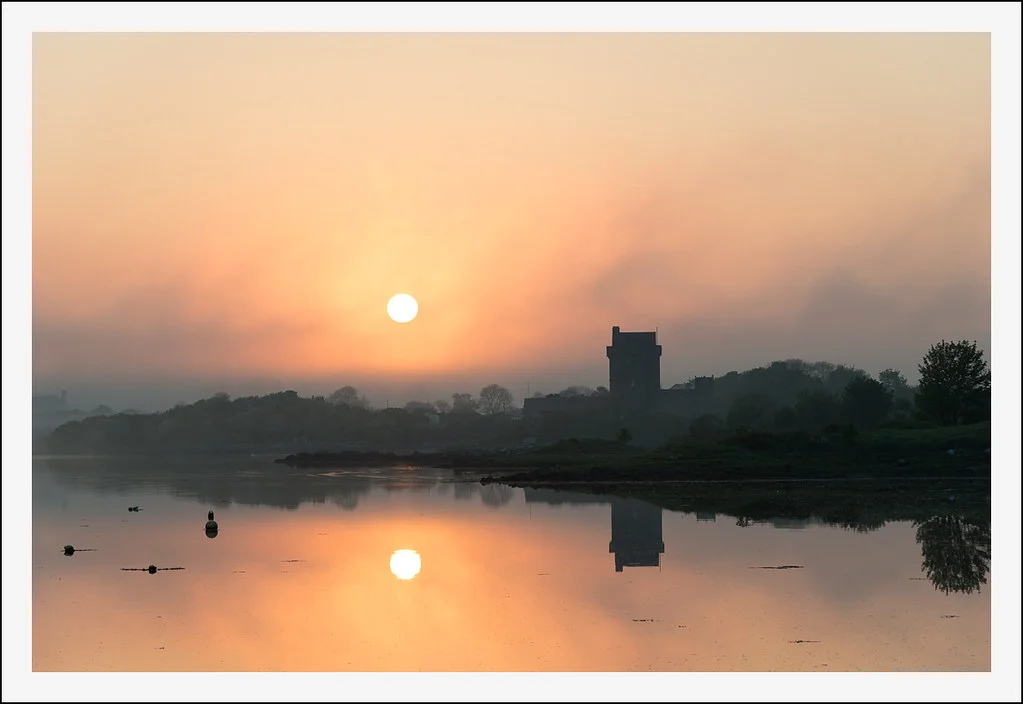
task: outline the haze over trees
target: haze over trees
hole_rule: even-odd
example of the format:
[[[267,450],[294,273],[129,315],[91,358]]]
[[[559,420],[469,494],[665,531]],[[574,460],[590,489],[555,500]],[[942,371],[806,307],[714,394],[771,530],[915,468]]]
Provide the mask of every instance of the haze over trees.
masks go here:
[[[472,398],[472,395],[468,393],[454,393],[452,396],[452,404],[451,413],[456,414],[469,414],[476,413],[478,406],[478,401]]]
[[[486,415],[494,415],[510,413],[514,407],[513,397],[510,391],[506,388],[497,384],[490,384],[482,389],[479,396],[479,405],[480,411]]]
[[[877,380],[892,394],[893,398],[900,397],[912,397],[912,391],[904,375],[899,371],[889,368],[878,373]]]
[[[496,383],[485,385],[477,396],[463,391],[435,401],[411,400],[399,408],[373,409],[358,389],[346,385],[325,396],[300,397],[293,391],[233,399],[225,393],[155,414],[116,414],[67,422],[41,438],[47,452],[186,451],[277,449],[295,451],[346,448],[392,450],[512,447],[576,437],[614,441],[625,427],[636,447],[651,447],[678,437],[712,443],[731,436],[763,433],[842,434],[851,442],[857,432],[883,428],[917,428],[979,422],[990,418],[990,372],[975,344],[942,342],[928,350],[920,366],[922,384],[914,390],[898,370],[886,369],[873,378],[866,371],[847,365],[791,359],[717,377],[702,391],[693,386],[675,392],[697,399],[690,411],[634,410],[626,420],[614,410],[607,388],[570,385],[555,395],[538,392],[534,396],[571,398],[570,411],[549,411],[525,417],[508,388]]]
[[[347,406],[353,408],[369,408],[369,403],[365,396],[361,395],[358,390],[351,386],[344,386],[331,394],[327,399],[330,403]]]
[[[558,395],[566,398],[586,396],[591,396],[595,393],[593,388],[582,385],[572,385],[562,390]]]
[[[893,394],[882,383],[869,377],[861,376],[850,381],[843,391],[841,399],[842,409],[845,418],[852,424],[860,428],[869,429],[877,426],[887,419],[893,407]]]

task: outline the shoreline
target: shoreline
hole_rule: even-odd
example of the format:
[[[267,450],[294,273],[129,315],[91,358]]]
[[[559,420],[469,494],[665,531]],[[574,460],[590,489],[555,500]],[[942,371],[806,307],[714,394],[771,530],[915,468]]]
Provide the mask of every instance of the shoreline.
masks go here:
[[[991,488],[989,479],[972,477],[906,478],[864,478],[828,479],[713,480],[569,482],[547,481],[542,479],[513,481],[492,478],[492,482],[526,490],[561,491],[644,501],[673,512],[719,514],[737,519],[737,523],[775,519],[819,520],[826,523],[867,530],[890,521],[921,522],[940,515],[954,515],[989,523],[991,514]]]

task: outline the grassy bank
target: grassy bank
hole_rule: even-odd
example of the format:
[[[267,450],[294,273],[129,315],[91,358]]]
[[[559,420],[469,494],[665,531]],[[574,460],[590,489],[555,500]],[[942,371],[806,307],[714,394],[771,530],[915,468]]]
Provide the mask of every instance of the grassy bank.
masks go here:
[[[860,529],[876,528],[888,521],[925,521],[935,516],[952,514],[983,522],[990,520],[990,423],[967,426],[925,429],[887,429],[865,434],[838,433],[822,438],[777,434],[748,434],[701,442],[686,441],[671,444],[652,452],[595,459],[583,451],[583,442],[574,456],[563,445],[561,461],[523,471],[484,477],[482,482],[522,487],[547,488],[641,499],[672,511],[725,514],[743,522],[781,518],[822,521]]]
[[[567,439],[542,448],[497,452],[455,452],[399,454],[366,452],[300,453],[276,461],[294,467],[425,466],[458,469],[502,470],[502,481],[520,483],[571,483],[706,480],[832,479],[952,477],[961,478],[988,478],[990,474],[990,423],[969,426],[927,429],[888,429],[862,434],[843,429],[816,437],[800,433],[747,433],[700,441],[686,438],[649,452],[617,441]]]

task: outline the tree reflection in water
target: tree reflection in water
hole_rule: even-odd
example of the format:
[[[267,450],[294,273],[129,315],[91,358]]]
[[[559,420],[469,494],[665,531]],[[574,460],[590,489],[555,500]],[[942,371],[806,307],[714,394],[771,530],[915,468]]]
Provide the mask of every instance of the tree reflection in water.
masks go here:
[[[486,505],[493,508],[499,508],[509,503],[513,497],[513,490],[510,486],[498,484],[489,484],[480,488],[482,502]]]
[[[980,590],[982,584],[986,584],[990,565],[991,532],[989,523],[950,515],[932,517],[925,521],[916,523],[917,528],[916,539],[921,546],[923,559],[922,568],[935,587],[945,593],[956,592],[969,594]]]

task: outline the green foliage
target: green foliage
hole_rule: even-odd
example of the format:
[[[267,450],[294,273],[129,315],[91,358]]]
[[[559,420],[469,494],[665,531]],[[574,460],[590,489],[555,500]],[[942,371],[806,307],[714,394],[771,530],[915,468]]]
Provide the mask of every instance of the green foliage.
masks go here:
[[[878,373],[877,379],[892,395],[894,399],[912,399],[912,391],[905,377],[900,371],[889,368]]]
[[[825,427],[838,421],[840,413],[840,403],[834,394],[824,389],[819,389],[800,394],[795,406],[794,410],[797,427],[810,432],[816,432]]]
[[[797,427],[796,413],[792,406],[787,406],[775,412],[774,417],[774,425],[775,429],[784,431],[793,429]]]
[[[630,427],[628,442],[637,448],[652,448],[684,433],[687,441],[716,442],[728,435],[803,432],[814,437],[819,449],[827,443],[838,451],[850,423],[865,431],[881,426],[887,430],[925,428],[929,424],[970,424],[990,417],[990,374],[974,344],[942,342],[931,349],[920,368],[922,379],[913,404],[913,392],[900,372],[886,368],[875,382],[856,367],[791,359],[714,378],[700,387],[665,394],[666,406],[622,411],[606,388],[568,387],[559,396],[568,397],[560,408],[555,404],[520,419],[509,413],[515,400],[506,388],[494,383],[483,388],[477,399],[468,393],[455,393],[450,401],[410,402],[402,409],[372,410],[366,398],[349,385],[323,397],[300,398],[293,390],[260,397],[234,398],[224,394],[155,414],[117,414],[66,422],[71,416],[53,419],[48,427],[34,428],[34,440],[45,438],[39,451],[70,452],[197,451],[288,447],[289,452],[353,447],[385,450],[520,446],[524,443],[545,445],[567,437],[597,438],[616,443],[623,425]],[[869,447],[875,434],[846,438],[845,446]],[[774,440],[746,439],[746,444],[778,445]],[[821,429],[834,426],[831,437],[821,437]],[[967,447],[957,443],[944,449]],[[427,416],[436,411],[441,420]]]
[[[942,454],[949,449],[957,449],[979,454],[991,447],[991,426],[990,421],[980,423],[957,426],[944,426],[922,425],[918,422],[900,423],[891,423],[870,433],[871,443],[876,447],[888,447],[899,448],[908,453]]]
[[[720,436],[726,429],[725,423],[722,419],[715,415],[709,414],[705,414],[692,421],[689,427],[690,436],[699,440],[705,440]]]
[[[409,403],[408,409],[390,408],[375,411],[367,408],[357,390],[352,389],[332,393],[332,401],[319,396],[303,398],[293,391],[232,399],[222,395],[152,414],[121,414],[62,424],[45,439],[44,451],[66,453],[101,453],[146,452],[164,453],[286,449],[295,450],[358,446],[394,449],[420,449],[442,444],[452,447],[484,445],[520,445],[525,430],[507,416],[484,417],[474,413],[450,415],[441,426],[431,424],[427,414],[431,404]]]
[[[892,392],[887,389],[883,384],[868,377],[863,376],[852,379],[843,391],[841,404],[844,418],[852,424],[860,428],[868,429],[878,426],[888,418],[893,406]]]
[[[531,451],[530,455],[549,456],[558,456],[560,460],[572,456],[586,456],[617,455],[623,452],[631,453],[631,448],[623,448],[623,444],[619,439],[609,440],[594,438],[568,438]]]
[[[811,441],[810,437],[805,433],[800,431],[781,433],[771,433],[750,431],[736,434],[721,441],[725,445],[733,446],[756,452],[769,452],[785,454],[808,447]]]
[[[956,425],[990,419],[990,397],[991,375],[982,353],[977,347],[976,342],[961,341],[949,343],[943,340],[929,348],[919,367],[921,378],[916,397],[916,409],[922,417],[944,425]]]
[[[847,447],[850,447],[856,444],[859,437],[859,432],[856,426],[852,424],[850,424],[843,427],[842,436],[844,442]]]
[[[739,397],[734,401],[728,414],[727,423],[728,427],[734,430],[741,428],[763,428],[767,423],[772,406],[770,397],[763,394],[750,394]]]

